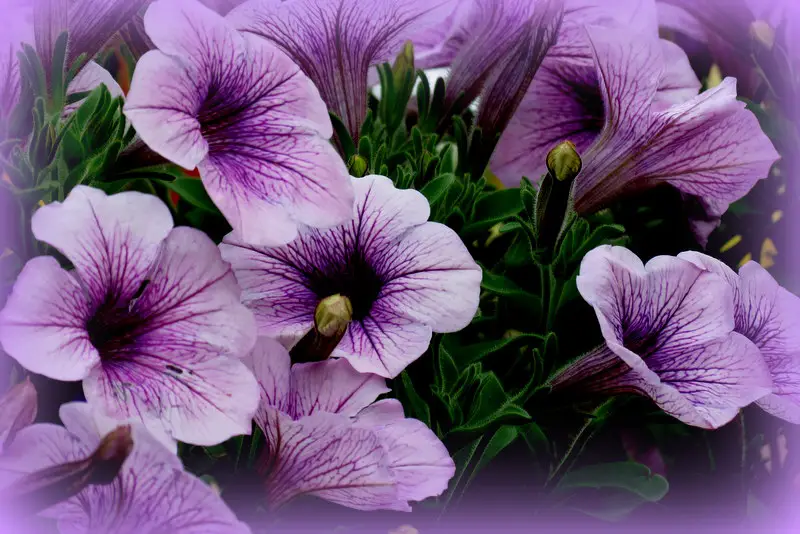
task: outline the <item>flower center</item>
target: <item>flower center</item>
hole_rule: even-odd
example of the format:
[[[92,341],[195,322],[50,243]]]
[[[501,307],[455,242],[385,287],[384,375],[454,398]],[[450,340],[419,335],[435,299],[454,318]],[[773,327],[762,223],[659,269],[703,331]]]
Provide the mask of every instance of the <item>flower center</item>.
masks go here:
[[[360,321],[368,315],[383,286],[383,282],[375,270],[359,251],[350,256],[348,260],[324,272],[316,271],[310,276],[311,288],[320,299],[338,294],[348,297],[352,305],[353,313],[353,320]]]
[[[90,342],[98,351],[102,360],[109,360],[121,355],[134,345],[140,331],[140,327],[144,321],[134,309],[133,305],[149,282],[145,281],[141,288],[133,298],[126,302],[120,302],[115,298],[108,296],[105,301],[88,321],[86,327]]]

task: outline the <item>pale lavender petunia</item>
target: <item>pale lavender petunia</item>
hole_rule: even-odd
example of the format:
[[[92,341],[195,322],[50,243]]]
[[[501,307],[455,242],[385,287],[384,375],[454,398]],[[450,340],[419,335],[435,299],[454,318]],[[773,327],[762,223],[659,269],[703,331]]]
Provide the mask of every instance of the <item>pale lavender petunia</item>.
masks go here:
[[[765,269],[755,262],[749,262],[740,268],[738,274],[717,259],[695,252],[686,252],[678,256],[692,262],[699,267],[720,275],[733,289],[735,313],[735,330],[752,341],[761,352],[771,372],[773,383],[773,393],[759,400],[757,404],[770,413],[796,424],[800,423],[800,298],[780,286]]]
[[[588,149],[601,133],[605,122],[605,113],[603,97],[590,42],[586,30],[586,25],[612,28],[628,36],[630,42],[637,42],[636,37],[653,41],[661,52],[652,60],[661,63],[657,91],[653,99],[653,107],[660,110],[689,100],[698,95],[700,83],[693,71],[686,55],[678,46],[668,41],[659,39],[653,0],[617,0],[609,3],[599,0],[567,0],[564,19],[556,45],[550,49],[518,110],[501,138],[491,163],[492,170],[507,186],[518,186],[523,175],[535,182],[546,172],[545,163],[547,153],[560,142],[570,140],[581,153]]]
[[[329,142],[333,130],[327,110],[311,80],[276,45],[255,36],[237,32],[227,20],[193,0],[162,0],[152,3],[144,17],[145,31],[158,49],[146,53],[137,64],[124,112],[144,142],[158,154],[188,169],[198,168],[207,192],[233,227],[252,243],[271,246],[284,244],[295,238],[298,224],[327,228],[351,217],[353,194],[344,162]]]
[[[727,423],[744,407],[770,393],[772,384],[768,369],[758,349],[744,336],[734,331],[733,292],[726,281],[681,258],[662,256],[654,258],[645,265],[630,251],[621,247],[601,246],[591,251],[583,260],[577,282],[579,292],[596,312],[605,344],[565,369],[551,381],[555,389],[570,387],[582,392],[632,392],[649,396],[666,412],[687,424],[704,428],[717,428]]]
[[[33,423],[36,417],[38,405],[36,390],[31,381],[28,379],[13,386],[0,397],[0,453],[13,442],[16,435],[20,430]],[[4,358],[5,354],[0,356]]]
[[[330,0],[323,2],[315,0],[252,0],[235,9],[227,17],[240,30],[270,39],[288,53],[317,86],[328,108],[342,119],[351,136],[357,141],[367,110],[368,76],[370,68],[393,58],[399,53],[404,41],[428,27],[433,26],[452,13],[454,0]]]
[[[82,381],[87,400],[109,417],[120,420],[139,418],[159,432],[181,441],[203,445],[216,444],[234,435],[249,433],[258,398],[256,380],[240,360],[256,342],[253,315],[239,302],[240,291],[229,264],[223,261],[216,246],[205,234],[189,227],[174,228],[168,207],[156,197],[130,191],[110,196],[96,189],[78,186],[63,203],[56,202],[38,209],[32,219],[33,236],[59,250],[72,263],[74,270],[63,270],[54,257],[42,256],[30,260],[23,269],[0,316],[0,340],[6,352],[28,370],[61,381]]]
[[[75,496],[46,509],[38,515],[56,520],[60,534],[165,534],[248,534],[251,530],[239,521],[214,490],[201,480],[184,470],[180,460],[149,434],[142,425],[132,425],[133,448],[116,477],[107,485],[90,485]],[[91,408],[85,403],[68,403],[60,407],[60,416],[64,426],[49,424],[36,424],[21,431],[0,464],[0,481],[9,484],[29,473],[52,466],[82,460],[92,454],[105,434],[105,430],[96,425]]]
[[[234,233],[226,237],[220,246],[224,258],[231,263],[243,290],[243,302],[255,312],[260,334],[296,342],[314,327],[315,309],[322,299],[334,295],[346,296],[352,304],[352,320],[332,356],[347,358],[357,370],[393,378],[427,349],[433,332],[453,332],[464,328],[474,316],[479,302],[481,271],[456,233],[444,225],[427,221],[431,209],[424,196],[415,190],[397,190],[388,178],[379,175],[353,179],[356,195],[354,218],[350,223],[325,231],[303,228],[297,240],[281,248],[253,247]]]
[[[312,495],[345,506],[362,510],[390,509],[410,512],[409,501],[419,501],[442,494],[454,474],[455,466],[446,449],[433,432],[420,421],[404,417],[402,405],[393,399],[374,402],[379,395],[388,391],[384,380],[377,375],[357,373],[345,359],[291,365],[289,354],[277,341],[261,337],[252,356],[252,364],[262,388],[262,403],[255,420],[265,434],[266,448],[259,463],[261,472],[266,478],[267,497],[270,507],[275,508],[301,495]]]

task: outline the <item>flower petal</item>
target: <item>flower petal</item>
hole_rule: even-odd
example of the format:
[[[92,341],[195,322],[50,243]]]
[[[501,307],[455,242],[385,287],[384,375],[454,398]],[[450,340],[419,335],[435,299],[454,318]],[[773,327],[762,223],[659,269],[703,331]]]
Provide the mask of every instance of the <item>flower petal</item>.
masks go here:
[[[385,260],[386,264],[382,271],[386,281],[377,300],[398,313],[430,326],[436,333],[453,332],[463,329],[470,323],[478,309],[482,271],[472,258],[459,236],[447,226],[437,223],[426,223],[415,228],[405,235],[396,255]]]
[[[356,371],[345,359],[311,363],[295,364],[292,368],[292,380],[293,398],[291,415],[296,419],[319,412],[335,413],[353,416],[373,402],[379,395],[389,392],[384,379],[374,374],[363,374]]]
[[[37,413],[37,392],[29,378],[9,389],[0,399],[0,455],[6,446],[12,443],[18,431],[34,423]]]
[[[362,411],[357,420],[361,423],[383,421],[374,427],[378,436],[387,452],[389,460],[389,468],[397,484],[399,498],[408,501],[419,501],[442,494],[447,489],[450,479],[455,475],[455,465],[444,445],[425,424],[418,420],[402,418],[402,405],[395,399],[387,399],[374,404]],[[395,418],[399,410],[400,420]]]
[[[359,131],[367,110],[367,75],[370,67],[392,58],[399,50],[403,42],[426,27],[436,24],[452,10],[452,0],[372,0],[365,2],[358,0],[334,0],[322,3],[315,0],[293,0],[285,2],[270,0],[252,0],[235,9],[227,17],[238,29],[273,41],[291,56],[316,85],[329,109],[341,117],[354,140],[359,138]]]
[[[194,111],[201,105],[201,96],[196,87],[197,82],[188,70],[179,67],[177,61],[159,51],[154,50],[146,53],[137,62],[134,75],[124,108],[124,113],[144,142],[155,152],[187,169],[194,169],[208,153],[208,142],[202,137],[201,126]]]
[[[285,413],[289,413],[290,407],[291,376],[290,372],[291,362],[289,352],[277,341],[267,337],[260,337],[251,353],[244,361],[253,371],[261,390],[260,406],[271,407]],[[263,410],[259,410],[256,415],[257,421]]]
[[[114,34],[130,21],[140,8],[146,4],[146,0],[80,0],[69,3],[69,33],[70,43],[68,60],[69,64],[76,59],[79,54],[85,53],[88,58],[94,57]]]
[[[127,302],[140,288],[159,250],[160,245],[173,226],[171,215],[166,205],[158,197],[136,192],[124,192],[109,196],[100,190],[83,186],[76,186],[63,203],[56,202],[46,205],[35,212],[32,219],[32,230],[36,238],[53,246],[63,253],[73,265],[82,285],[88,290],[93,307],[105,302]]]
[[[27,263],[18,277],[4,309],[0,313],[0,340],[6,353],[28,370],[58,380],[73,381],[82,379],[101,361],[98,352],[90,342],[86,327],[92,311],[84,291],[72,275],[62,269],[53,257],[37,257]]]
[[[112,97],[124,96],[123,90],[109,72],[94,61],[89,61],[80,71],[70,83],[67,89],[67,94],[74,94],[92,91],[100,85],[105,85]],[[63,112],[63,116],[67,116],[80,107],[82,100],[65,106]]]
[[[709,429],[719,428],[732,420],[740,409],[769,393],[771,386],[769,372],[756,346],[740,334],[732,333],[721,339],[694,346],[682,353],[679,347],[647,359],[647,367],[658,377],[658,381],[652,381],[650,374],[637,376],[641,388],[666,412],[687,424]],[[623,347],[616,347],[615,352],[630,365],[637,356]],[[633,366],[633,375],[638,375],[637,368]]]
[[[123,357],[106,361],[83,383],[87,398],[104,406],[107,416],[126,419],[141,413],[149,425],[158,419],[165,430],[177,440],[202,445],[216,444],[234,435],[249,433],[259,397],[257,383],[247,367],[238,359],[250,352],[255,342],[255,326],[253,316],[239,301],[239,288],[228,264],[222,261],[218,250],[206,235],[194,229],[182,227],[173,230],[165,241],[159,258],[150,276],[150,283],[131,309],[144,318],[145,331],[141,332]]]
[[[265,418],[266,425],[262,429],[266,437],[272,467],[266,482],[270,507],[275,508],[300,495],[310,494],[341,505],[361,510],[391,509],[404,511],[409,509],[405,502],[398,500],[397,489],[387,465],[387,455],[377,435],[371,430],[353,426],[347,416],[320,412],[296,421],[270,408]]]
[[[342,340],[331,356],[346,358],[359,373],[373,373],[386,378],[394,378],[404,369],[423,354],[430,344],[432,333],[431,327],[409,318],[393,309],[386,303],[377,301],[372,307],[369,315],[362,320],[351,322]]]

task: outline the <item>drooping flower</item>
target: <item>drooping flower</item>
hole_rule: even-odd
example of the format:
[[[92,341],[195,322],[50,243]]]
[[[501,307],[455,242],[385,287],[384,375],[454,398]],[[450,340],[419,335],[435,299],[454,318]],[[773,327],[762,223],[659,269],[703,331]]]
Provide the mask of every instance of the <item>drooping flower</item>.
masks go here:
[[[194,0],[162,0],[152,3],[144,17],[146,32],[158,49],[146,53],[137,64],[124,111],[143,141],[158,154],[188,169],[198,168],[207,192],[229,222],[250,243],[272,246],[287,243],[295,237],[297,224],[326,228],[346,221],[352,214],[352,191],[346,167],[328,140],[332,135],[332,124],[316,88],[287,55],[265,39],[238,33],[225,19]]]
[[[223,261],[214,243],[203,233],[188,227],[174,228],[168,208],[156,197],[130,191],[110,196],[96,189],[78,185],[63,203],[54,202],[39,209],[32,218],[33,236],[59,250],[71,263],[75,270],[64,271],[52,256],[32,258],[24,267],[0,316],[0,341],[6,352],[28,370],[59,381],[82,381],[87,400],[107,416],[118,420],[141,419],[157,433],[167,432],[173,439],[203,445],[217,444],[233,435],[249,433],[258,398],[256,379],[238,358],[246,355],[256,341],[253,316],[239,301],[240,291],[229,265]]]
[[[517,111],[502,136],[491,162],[492,171],[508,186],[517,187],[523,175],[536,182],[545,172],[545,159],[548,152],[561,141],[571,141],[582,154],[598,139],[606,118],[602,91],[592,52],[592,47],[585,28],[590,25],[611,28],[626,35],[631,42],[636,42],[635,36],[652,41],[661,51],[650,60],[658,63],[657,90],[653,99],[654,108],[661,109],[690,100],[698,94],[700,83],[693,71],[685,54],[676,44],[658,38],[654,0],[626,0],[608,3],[595,0],[568,0],[566,4],[564,19],[557,42],[549,51]],[[654,73],[642,71],[631,76],[648,76]]]
[[[23,428],[33,423],[37,413],[37,392],[31,381],[27,379],[11,387],[0,399],[0,454],[13,441],[17,433]]]
[[[239,521],[210,486],[184,470],[180,460],[157,441],[140,425],[132,425],[133,447],[117,476],[107,485],[90,485],[74,497],[46,509],[39,515],[57,520],[59,532],[66,534],[116,533],[121,534],[209,534],[250,533],[249,528]],[[52,466],[85,459],[98,447],[104,434],[95,424],[90,407],[85,403],[69,403],[61,406],[60,417],[65,427],[49,424],[36,424],[21,431],[0,466],[4,481],[9,483],[28,473]]]
[[[220,246],[224,258],[231,263],[243,290],[242,301],[254,311],[261,335],[285,339],[289,343],[295,342],[315,327],[315,311],[322,300],[335,295],[345,296],[351,305],[350,323],[332,356],[347,358],[358,371],[374,373],[393,378],[427,349],[433,332],[455,332],[469,324],[477,309],[480,291],[481,271],[456,233],[444,225],[427,221],[431,209],[423,194],[413,190],[397,190],[388,178],[379,175],[353,179],[356,196],[353,221],[326,231],[302,228],[298,240],[278,249],[253,247],[234,233],[228,235]]]
[[[253,353],[253,366],[262,390],[262,398],[256,421],[264,432],[266,447],[259,468],[266,478],[267,498],[270,506],[275,508],[300,495],[313,495],[341,505],[362,510],[390,509],[410,512],[409,501],[419,501],[443,493],[455,471],[455,466],[446,449],[433,432],[420,421],[404,417],[402,405],[395,398],[374,402],[379,395],[388,391],[383,380],[378,375],[357,373],[345,359],[291,365],[289,353],[277,341],[261,337]]]
[[[370,67],[391,59],[398,53],[404,41],[426,28],[437,24],[451,13],[456,2],[452,0],[331,0],[324,2],[313,0],[252,0],[231,11],[227,18],[240,30],[270,39],[286,51],[313,81],[329,109],[342,119],[350,134],[357,141],[367,110],[367,80]]]
[[[771,142],[760,128],[757,119],[736,97],[736,81],[729,78],[716,87],[688,101],[662,109],[656,105],[656,96],[663,65],[661,45],[651,39],[636,39],[636,46],[631,46],[632,37],[611,29],[594,27],[587,30],[592,43],[604,109],[604,123],[599,135],[582,155],[584,166],[575,187],[575,208],[580,213],[592,213],[624,195],[662,183],[671,184],[686,197],[698,200],[705,212],[699,216],[695,228],[698,240],[704,243],[729,204],[743,197],[757,181],[766,177],[771,166],[779,157]]]
[[[683,259],[664,256],[654,258],[645,265],[630,251],[621,247],[601,246],[588,253],[582,262],[577,283],[580,294],[595,310],[606,343],[553,377],[551,384],[556,390],[566,388],[583,392],[631,392],[649,396],[666,412],[687,424],[704,428],[717,428],[729,422],[741,408],[769,394],[772,385],[768,369],[760,352],[746,337],[734,331],[733,292],[725,280]]]
[[[759,349],[771,372],[773,384],[772,394],[758,400],[757,404],[769,413],[796,424],[800,423],[800,298],[780,286],[765,269],[755,262],[749,262],[740,268],[738,274],[717,259],[695,252],[686,252],[678,256],[720,276],[729,284],[733,292],[735,313],[735,331],[750,339]]]

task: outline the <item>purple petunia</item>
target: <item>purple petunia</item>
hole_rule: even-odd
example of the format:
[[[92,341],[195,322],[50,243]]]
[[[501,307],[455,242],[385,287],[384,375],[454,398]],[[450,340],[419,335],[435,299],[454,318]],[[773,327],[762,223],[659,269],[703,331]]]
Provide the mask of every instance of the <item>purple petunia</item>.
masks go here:
[[[86,399],[106,415],[119,420],[141,419],[157,433],[167,433],[174,439],[202,445],[216,444],[234,435],[249,433],[258,398],[257,383],[239,358],[247,354],[255,342],[254,316],[239,302],[240,290],[229,265],[223,261],[215,244],[201,231],[185,227],[174,228],[169,209],[156,197],[130,191],[109,196],[98,190],[79,185],[63,202],[42,206],[32,217],[33,236],[59,250],[75,268],[65,271],[53,257],[43,256],[30,260],[23,269],[0,316],[0,341],[6,352],[28,370],[61,381],[82,381]]]
[[[178,457],[153,438],[141,425],[132,425],[133,448],[115,479],[109,485],[90,485],[75,496],[45,509],[38,515],[56,520],[60,534],[93,534],[97,533],[134,534],[235,534],[248,534],[251,530],[239,521],[211,487],[183,469]],[[9,484],[27,474],[56,465],[83,460],[97,448],[106,432],[97,426],[89,405],[80,402],[61,405],[60,414],[64,427],[51,424],[37,424],[22,430],[4,458],[0,459],[0,483]]]
[[[433,332],[453,332],[464,328],[474,316],[478,305],[482,272],[456,233],[442,224],[427,221],[431,209],[424,196],[415,190],[397,190],[388,178],[379,175],[352,179],[357,197],[352,222],[329,230],[302,228],[296,241],[279,248],[255,248],[233,232],[220,246],[224,258],[231,263],[243,290],[243,302],[254,311],[261,335],[284,338],[293,344],[314,327],[315,309],[322,299],[334,295],[347,296],[352,306],[352,320],[332,356],[347,358],[358,371],[394,377],[427,349]]]
[[[771,393],[772,383],[768,369],[760,352],[744,335],[734,332],[733,292],[725,280],[683,259],[664,256],[654,258],[645,265],[630,251],[621,247],[601,246],[588,253],[583,260],[577,282],[579,293],[595,309],[605,344],[557,374],[550,383],[556,390],[568,387],[584,392],[632,392],[649,396],[666,412],[687,424],[704,428],[717,428],[729,422],[741,408]]]
[[[605,113],[600,83],[594,61],[591,43],[586,32],[586,26],[614,27],[629,35],[639,35],[657,42],[663,56],[664,70],[660,73],[653,105],[661,109],[689,100],[698,94],[700,83],[693,71],[685,54],[674,44],[658,38],[653,0],[619,0],[610,2],[595,0],[567,0],[564,18],[557,44],[550,49],[524,99],[501,139],[492,161],[492,169],[503,182],[510,186],[518,186],[522,175],[536,182],[545,171],[546,154],[561,141],[570,140],[582,154],[596,140],[603,128]]]
[[[800,298],[780,286],[765,269],[755,262],[749,262],[740,268],[738,274],[718,260],[697,252],[686,252],[678,256],[691,262],[699,267],[720,275],[730,286],[733,292],[735,313],[735,331],[750,339],[758,348],[766,361],[772,375],[773,393],[759,400],[757,404],[770,413],[796,424],[800,423]]]
[[[659,103],[659,87],[669,59],[661,42],[645,34],[633,36],[612,28],[591,27],[587,30],[596,65],[597,93],[583,93],[572,86],[573,75],[568,71],[556,79],[544,79],[562,96],[548,112],[558,109],[558,102],[566,102],[574,120],[575,132],[561,134],[566,140],[575,139],[582,147],[583,169],[575,184],[575,208],[580,213],[592,213],[624,195],[662,183],[671,184],[687,198],[695,200],[702,209],[696,216],[694,229],[699,240],[704,243],[728,205],[744,196],[758,180],[765,178],[778,155],[768,137],[761,131],[756,118],[736,97],[736,81],[728,77],[722,84],[691,99],[666,107]],[[516,131],[498,151],[498,158],[504,158],[503,151],[524,155],[529,138]],[[602,102],[602,128],[598,128],[599,103]]]
[[[346,167],[328,140],[334,132],[325,106],[311,80],[275,45],[254,35],[238,33],[224,18],[193,0],[161,0],[151,4],[143,20],[148,35],[158,49],[146,53],[137,64],[124,112],[144,142],[154,151],[187,169],[198,168],[207,192],[229,222],[248,242],[271,246],[288,243],[295,237],[297,224],[326,228],[343,222],[351,216],[353,194]]]
[[[433,432],[420,421],[404,417],[402,405],[395,398],[374,402],[379,395],[388,391],[380,376],[357,373],[345,359],[291,365],[289,354],[277,341],[262,337],[253,353],[254,370],[262,389],[261,405],[255,420],[263,431],[267,442],[259,467],[266,478],[267,497],[270,507],[275,508],[300,495],[313,495],[329,501],[360,510],[388,509],[410,511],[409,501],[419,501],[442,494],[455,472],[455,466],[446,449]]]
[[[451,13],[456,2],[452,0],[331,0],[252,0],[231,11],[227,18],[241,31],[269,39],[285,50],[312,80],[316,85],[329,109],[341,118],[353,139],[358,140],[360,128],[367,114],[368,73],[370,68],[394,57],[399,51],[404,41],[421,31],[436,24]]]

